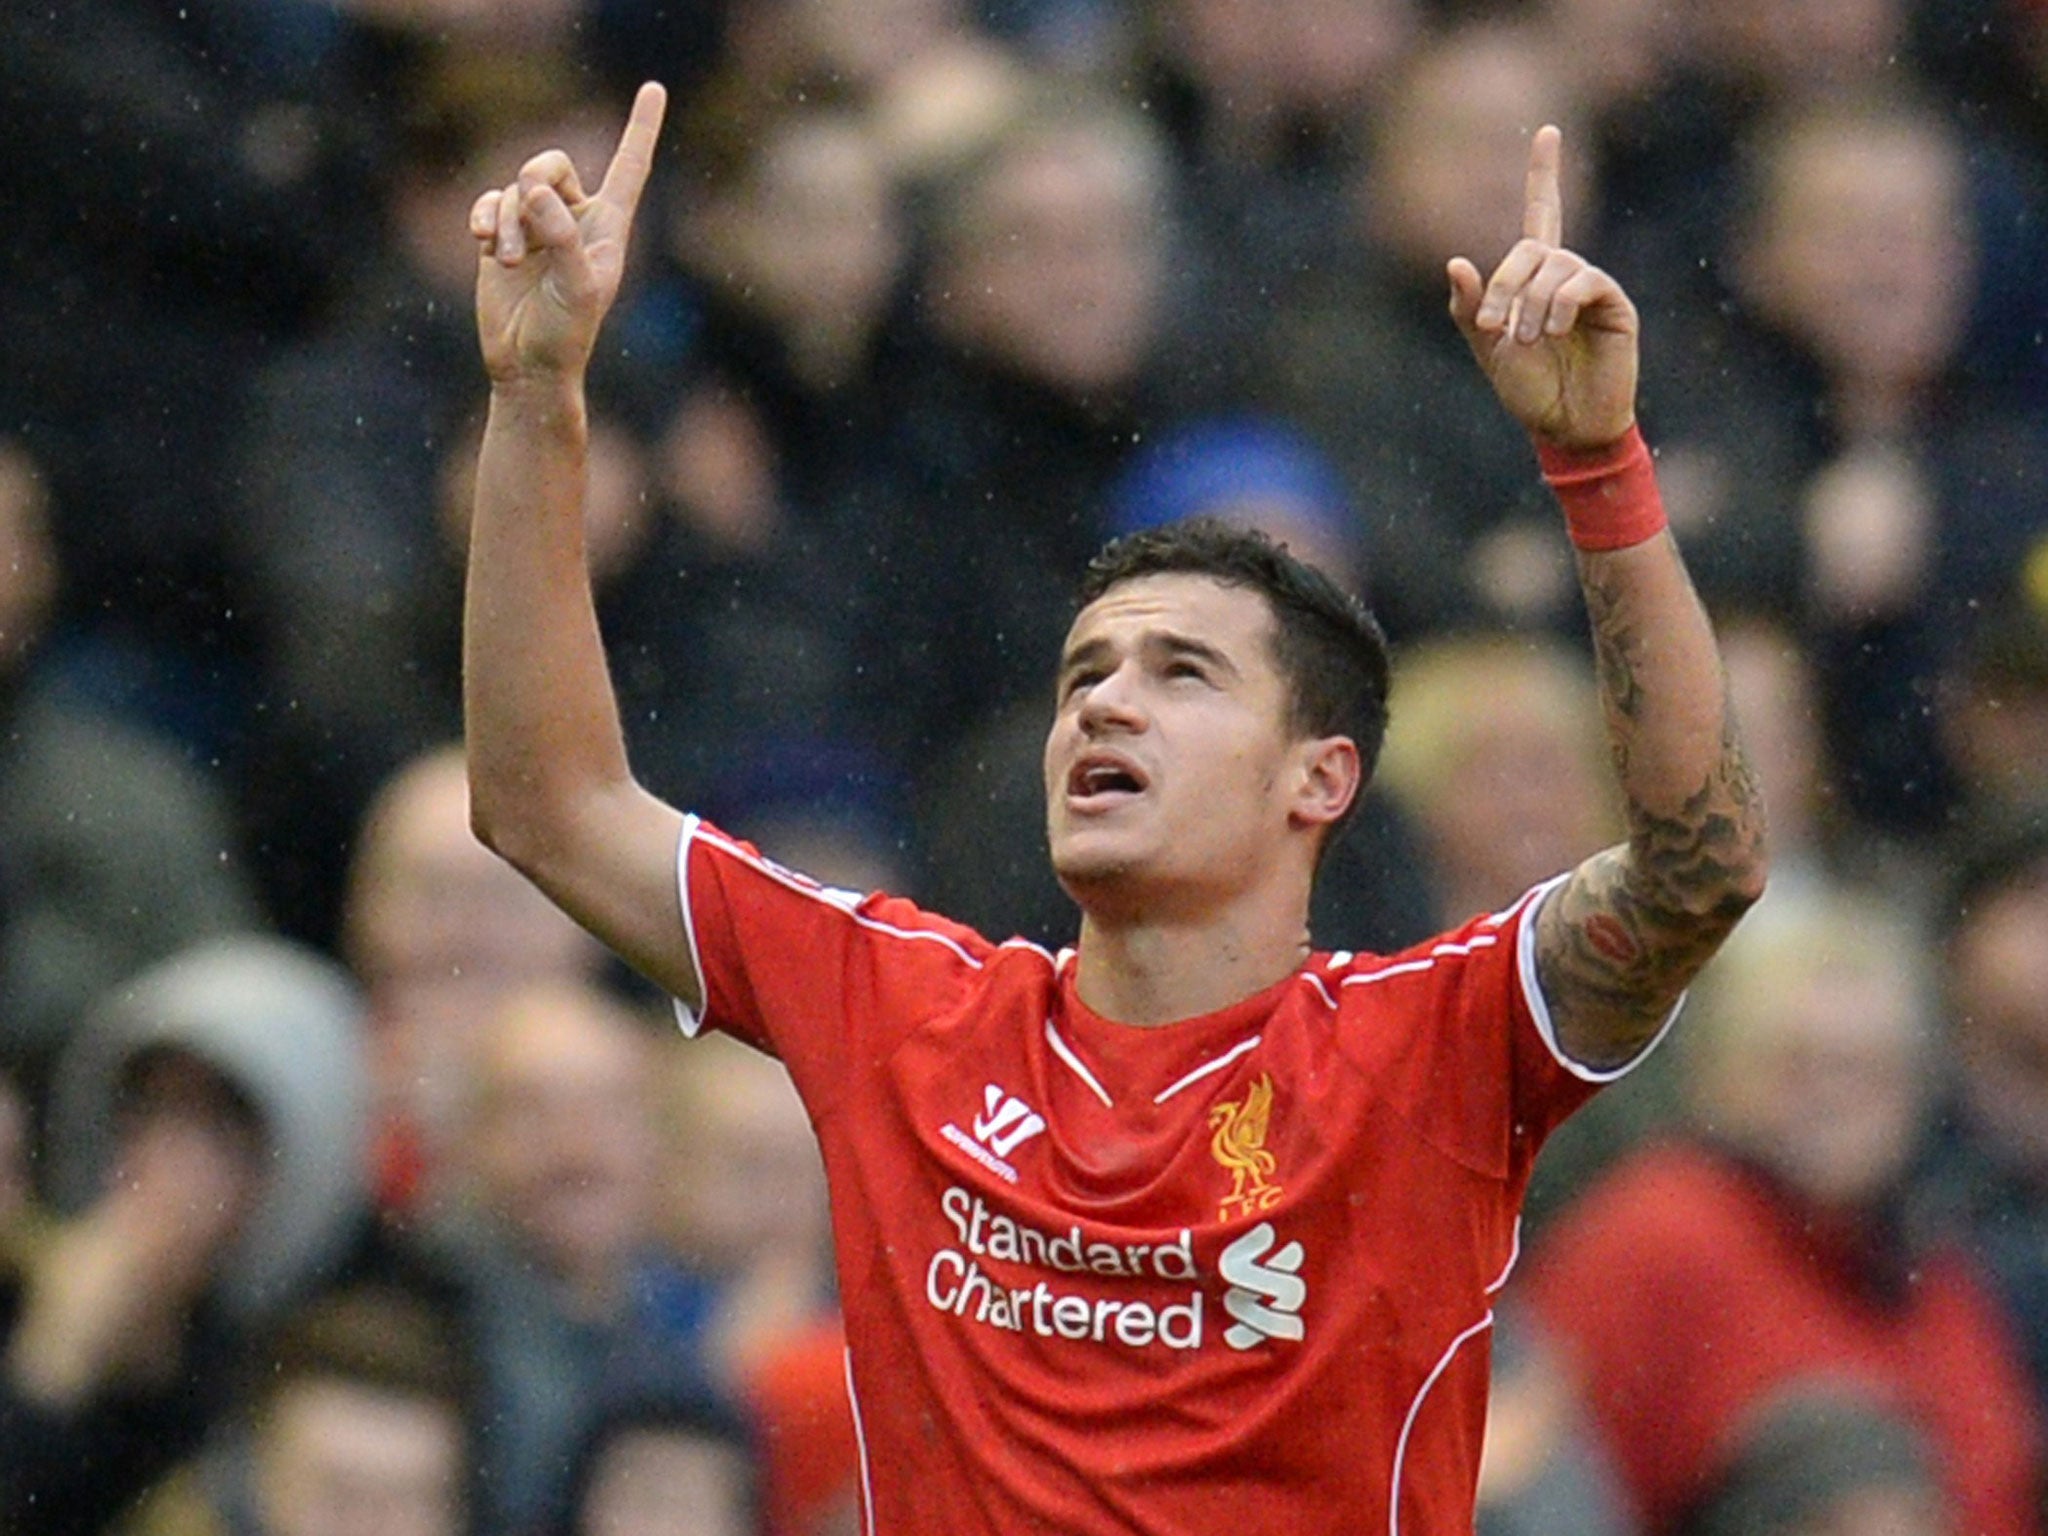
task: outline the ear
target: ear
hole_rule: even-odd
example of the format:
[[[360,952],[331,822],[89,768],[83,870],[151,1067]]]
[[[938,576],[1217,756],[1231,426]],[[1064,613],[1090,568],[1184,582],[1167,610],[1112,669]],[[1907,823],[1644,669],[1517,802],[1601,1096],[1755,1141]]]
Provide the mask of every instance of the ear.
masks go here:
[[[1347,812],[1362,789],[1363,773],[1357,745],[1347,735],[1308,739],[1298,749],[1296,777],[1290,807],[1290,822],[1302,827],[1321,827],[1335,823]]]

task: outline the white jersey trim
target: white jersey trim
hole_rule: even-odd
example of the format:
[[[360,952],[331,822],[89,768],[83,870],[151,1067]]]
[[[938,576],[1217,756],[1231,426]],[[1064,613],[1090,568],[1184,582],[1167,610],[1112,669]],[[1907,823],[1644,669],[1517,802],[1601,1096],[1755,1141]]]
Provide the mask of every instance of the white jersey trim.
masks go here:
[[[1223,1069],[1241,1056],[1257,1047],[1262,1041],[1262,1035],[1254,1035],[1195,1069],[1155,1095],[1154,1104],[1162,1104],[1187,1087]]]
[[[1485,1287],[1484,1294],[1490,1296],[1494,1295],[1504,1288],[1518,1263],[1521,1253],[1522,1219],[1518,1214],[1512,1229],[1509,1255],[1500,1273],[1492,1283]]]
[[[856,1436],[857,1453],[863,1509],[863,1536],[875,1536],[876,1529],[870,1461],[862,1414],[855,1384],[850,1345],[843,1349],[846,1389]]]
[[[700,827],[700,817],[685,813],[677,842],[676,867],[679,906],[686,950],[691,966],[697,976],[704,1004],[708,1008],[708,989],[696,937],[688,887],[688,862],[690,847]],[[682,999],[672,997],[671,1001],[679,1027],[687,1038],[695,1038],[703,1028],[704,1020],[702,1012],[692,1009]]]
[[[1675,1003],[1651,1040],[1626,1061],[1612,1068],[1597,1068],[1576,1059],[1564,1050],[1558,1038],[1549,1004],[1541,989],[1535,950],[1536,920],[1542,904],[1570,875],[1558,875],[1534,888],[1522,901],[1527,904],[1517,936],[1517,970],[1524,996],[1536,1029],[1553,1059],[1571,1075],[1589,1083],[1604,1084],[1623,1078],[1651,1054],[1667,1035],[1683,1004],[1683,996]]]
[[[1411,1434],[1425,1400],[1460,1349],[1470,1340],[1494,1325],[1494,1314],[1490,1308],[1479,1321],[1467,1328],[1453,1339],[1419,1388],[1409,1408],[1397,1441],[1390,1482],[1388,1536],[1399,1536],[1399,1503],[1405,1456]]]
[[[1058,1058],[1083,1081],[1106,1107],[1114,1108],[1114,1101],[1099,1081],[1058,1032],[1050,1018],[1044,1024],[1045,1037]]]

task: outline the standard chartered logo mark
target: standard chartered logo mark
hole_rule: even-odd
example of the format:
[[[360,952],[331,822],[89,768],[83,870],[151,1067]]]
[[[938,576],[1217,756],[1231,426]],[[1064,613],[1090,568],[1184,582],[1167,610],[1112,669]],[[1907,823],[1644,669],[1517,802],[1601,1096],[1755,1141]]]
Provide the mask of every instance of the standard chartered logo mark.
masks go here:
[[[1198,1350],[1215,1338],[1215,1282],[1197,1256],[1193,1232],[1185,1227],[1138,1244],[1120,1240],[1129,1233],[1087,1228],[1075,1221],[1060,1229],[1040,1228],[1003,1210],[964,1186],[947,1187],[938,1203],[953,1240],[934,1249],[925,1271],[924,1296],[932,1309],[970,1323],[1002,1331],[1135,1349]],[[1247,1351],[1270,1340],[1302,1341],[1307,1284],[1300,1275],[1305,1253],[1299,1241],[1280,1244],[1272,1223],[1260,1223],[1220,1251],[1213,1274],[1226,1286],[1221,1305],[1231,1322],[1222,1337],[1233,1350]],[[958,1144],[977,1145],[961,1133]]]
[[[1231,1243],[1219,1257],[1218,1271],[1231,1288],[1224,1297],[1224,1308],[1235,1323],[1223,1334],[1230,1347],[1245,1351],[1269,1338],[1299,1341],[1305,1336],[1300,1312],[1307,1295],[1307,1285],[1297,1274],[1304,1261],[1304,1250],[1297,1240],[1273,1251],[1278,1236],[1270,1223],[1262,1222]]]

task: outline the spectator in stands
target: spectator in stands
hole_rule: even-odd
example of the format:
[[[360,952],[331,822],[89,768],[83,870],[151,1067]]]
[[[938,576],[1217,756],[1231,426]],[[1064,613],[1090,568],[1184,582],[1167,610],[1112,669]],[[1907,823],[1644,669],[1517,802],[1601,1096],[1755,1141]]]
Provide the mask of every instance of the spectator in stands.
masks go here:
[[[1475,1536],[1548,1536],[1568,1529],[1575,1536],[1636,1536],[1637,1528],[1603,1443],[1589,1428],[1589,1416],[1556,1350],[1517,1303],[1505,1297],[1497,1308],[1492,1340],[1492,1377],[1478,1485]]]
[[[1397,659],[1388,736],[1375,781],[1414,829],[1415,854],[1436,900],[1420,935],[1510,904],[1523,891],[1619,838],[1592,675],[1582,655],[1552,638],[1483,632],[1412,644]],[[1522,1217],[1532,1235],[1603,1166],[1670,1115],[1666,1064],[1654,1057],[1551,1135],[1532,1178]]]
[[[61,577],[50,534],[51,496],[40,465],[20,442],[0,435],[0,1059],[21,1073],[22,1089],[35,1097],[51,1059],[90,1000],[115,981],[185,945],[256,925],[257,913],[242,873],[226,809],[213,787],[164,744],[59,687],[38,663]]]
[[[1969,208],[1963,140],[1944,118],[1896,98],[1854,98],[1771,120],[1752,142],[1748,202],[1728,265],[1735,284],[1734,324],[1665,360],[1674,373],[1645,389],[1670,453],[1709,455],[1721,492],[1673,506],[1708,601],[1733,599],[1800,615],[1819,659],[1829,745],[1848,807],[1883,830],[1908,835],[1927,833],[1947,810],[1929,698],[1975,601],[2003,587],[2045,522],[2036,487],[2048,472],[2048,434],[1959,371],[1978,253]],[[1838,279],[1847,261],[1867,270],[1875,293],[1848,297]]]
[[[1988,1263],[2023,1338],[2039,1402],[2048,1403],[2048,943],[2048,815],[2039,810],[1991,817],[1951,851],[1955,873],[1942,899],[1944,996],[1956,1073],[1954,1101],[1944,1117],[1930,1193],[1936,1212]]]
[[[265,626],[263,711],[251,721],[253,792],[248,814],[273,906],[287,932],[325,946],[334,939],[340,853],[376,787],[411,755],[447,738],[457,728],[446,695],[420,681],[434,663],[416,630],[449,566],[440,516],[440,481],[448,454],[479,413],[481,372],[467,320],[474,260],[462,234],[469,186],[515,172],[525,136],[537,131],[576,147],[593,141],[562,71],[511,56],[451,50],[442,65],[398,82],[416,92],[401,151],[380,208],[363,210],[364,227],[379,229],[372,256],[315,333],[271,355],[234,419],[237,560],[248,573],[248,599]]]
[[[1908,46],[1908,0],[1713,0],[1691,6],[1687,17],[1694,55],[1710,73],[1750,99],[1781,103],[1788,98],[1810,98],[1868,87],[1894,67]]]
[[[1816,1372],[1845,1378],[1906,1415],[1935,1447],[1940,1481],[1965,1530],[2018,1535],[2038,1530],[2039,1418],[2018,1347],[1982,1269],[1963,1249],[1918,1241],[1905,1220],[1907,1179],[1933,1095],[1927,1008],[1914,935],[1886,910],[1842,896],[1786,896],[1763,901],[1701,980],[1683,1038],[1694,1136],[1638,1153],[1568,1211],[1537,1249],[1525,1294],[1580,1375],[1587,1402],[1648,1530],[1670,1533],[1725,1468],[1744,1418],[1781,1389]]]
[[[767,440],[788,502],[815,518],[873,489],[874,463],[889,430],[887,382],[878,372],[907,251],[907,233],[878,137],[852,109],[778,104],[744,117],[701,116],[683,125],[681,182],[669,226],[667,252],[676,270],[636,300],[635,311],[665,305],[687,329],[679,362],[693,387],[730,392],[751,411]]]
[[[645,1021],[588,987],[554,983],[515,990],[484,1019],[469,1060],[468,1095],[447,1189],[424,1237],[465,1289],[463,1327],[474,1343],[479,1377],[479,1519],[487,1531],[528,1531],[558,1507],[573,1450],[587,1430],[605,1374],[621,1360],[662,1361],[703,1381],[695,1340],[650,1323],[648,1298],[664,1287],[652,1205],[660,1165],[654,1121],[651,1030]]]
[[[707,88],[707,98],[716,105],[744,108],[756,101],[835,95],[864,106],[886,92],[892,80],[953,48],[974,46],[976,39],[969,7],[960,0],[758,0],[732,7],[726,31],[727,73]]]
[[[693,1536],[763,1536],[753,1438],[747,1425],[719,1402],[688,1382],[646,1381],[640,1372],[611,1387],[576,1457],[565,1514],[548,1536],[661,1536],[686,1530]],[[769,1536],[800,1536],[800,1532],[776,1532]]]
[[[244,1398],[203,1455],[160,1485],[119,1528],[119,1536],[463,1536],[467,1462],[463,1363],[434,1313],[400,1291],[353,1289],[329,1293],[295,1311],[253,1355]]]
[[[1492,403],[1457,330],[1444,328],[1447,258],[1467,252],[1484,267],[1510,247],[1520,227],[1522,144],[1542,122],[1559,122],[1569,143],[1582,144],[1569,82],[1542,30],[1524,23],[1487,21],[1463,24],[1424,42],[1407,58],[1375,105],[1369,173],[1355,182],[1352,239],[1340,260],[1320,265],[1281,289],[1262,323],[1249,387],[1258,403],[1300,423],[1337,454],[1366,514],[1373,566],[1367,594],[1397,640],[1435,629],[1501,620],[1581,628],[1567,544],[1529,471],[1526,445],[1493,430]],[[1573,209],[1581,249],[1598,250],[1599,202],[1584,152],[1567,156],[1564,202]]]
[[[660,1187],[661,1223],[665,1240],[687,1267],[693,1289],[670,1293],[679,1321],[699,1334],[726,1390],[741,1392],[750,1366],[780,1340],[832,1311],[829,1239],[822,1168],[804,1111],[781,1065],[719,1037],[708,1037],[667,1058],[662,1166],[675,1171]]]
[[[1958,1529],[1935,1472],[1935,1459],[1924,1437],[1908,1419],[1852,1388],[1824,1378],[1790,1386],[1745,1419],[1720,1479],[1684,1522],[1685,1536],[1946,1536]]]
[[[50,1122],[50,1150],[59,1217],[18,1221],[10,1231],[0,1298],[0,1500],[11,1533],[98,1531],[154,1479],[192,1451],[229,1406],[237,1351],[342,1252],[362,1206],[366,1095],[358,998],[346,978],[328,963],[274,940],[241,937],[186,951],[109,992],[61,1059]]]
[[[1942,683],[1940,702],[1940,728],[1944,759],[1966,815],[1975,818],[2016,814],[2048,804],[2048,528],[2044,530],[2012,590],[2002,597],[1986,593],[1984,606]]]
[[[590,9],[589,0],[334,0],[337,9],[437,48],[474,57],[484,53],[511,59],[529,57],[558,66],[574,61],[574,44]]]
[[[876,698],[892,724],[891,745],[922,767],[979,721],[1022,699],[1040,699],[1047,684],[1037,657],[1054,652],[1068,620],[1062,589],[1095,551],[1096,508],[1134,439],[1177,415],[1168,383],[1199,385],[1198,371],[1172,366],[1170,172],[1163,144],[1147,118],[1114,100],[1046,87],[943,186],[933,210],[929,258],[915,279],[925,334],[915,342],[901,414],[918,494],[898,517],[877,521],[878,569],[894,603],[873,653],[887,659]]]
[[[376,1089],[376,1182],[379,1202],[387,1211],[408,1212],[436,1195],[475,1071],[475,1040],[507,994],[530,984],[593,979],[603,964],[599,947],[478,842],[470,828],[467,786],[459,748],[440,748],[412,761],[383,787],[356,839],[346,901],[345,952],[369,999],[370,1056]]]
[[[778,1063],[714,1034],[675,1049],[664,1062],[664,1167],[671,1170],[660,1190],[663,1237],[684,1268],[653,1298],[666,1327],[697,1339],[724,1401],[741,1406],[757,1429],[762,1509],[775,1536],[804,1536],[855,1507],[858,1469],[855,1433],[844,1385],[844,1338],[835,1304],[823,1176],[814,1138],[787,1072]]]
[[[1192,258],[1203,266],[1204,324],[1248,341],[1265,319],[1264,305],[1243,302],[1243,295],[1266,293],[1328,260],[1343,240],[1347,186],[1364,155],[1362,119],[1421,31],[1421,6],[1410,0],[1148,0],[1139,7],[1141,89],[1169,135],[1178,167]]]
[[[696,802],[727,773],[726,759],[792,736],[861,737],[872,699],[865,678],[894,651],[888,614],[904,602],[875,555],[878,531],[902,517],[890,317],[899,302],[906,236],[876,136],[851,108],[774,100],[720,112],[717,93],[684,123],[664,269],[623,316],[628,347],[657,363],[647,392],[654,517],[646,552],[604,585],[605,624],[622,657],[617,676],[637,765],[672,793]],[[685,569],[718,601],[676,604],[674,578]],[[865,636],[878,648],[866,667],[854,645]]]
[[[1871,835],[1851,818],[1826,749],[1817,662],[1793,617],[1737,606],[1716,616],[1730,692],[1773,827],[1774,888],[1784,892],[1822,886],[1837,879],[1889,890],[1924,889],[1930,871],[1927,849]]]
[[[1582,657],[1554,640],[1478,633],[1410,648],[1396,665],[1393,714],[1377,777],[1413,819],[1438,890],[1437,927],[1506,906],[1526,889],[1616,839],[1615,810],[1608,792],[1598,707],[1590,668]]]
[[[339,71],[342,27],[327,9],[292,0],[252,7],[227,0],[84,0],[60,7],[0,6],[0,98],[7,102],[9,159],[0,169],[0,198],[13,228],[0,257],[0,326],[11,363],[0,385],[0,423],[32,441],[57,491],[57,543],[69,575],[63,662],[74,685],[207,758],[232,750],[258,641],[228,561],[230,447],[249,379],[268,349],[307,332],[368,243],[325,239],[319,228],[325,209],[362,206],[371,162],[362,128],[377,117]]]
[[[1731,697],[1764,798],[1773,840],[1774,889],[1783,890],[1824,880],[1842,849],[1828,839],[1838,829],[1831,821],[1832,786],[1826,779],[1827,766],[1818,710],[1817,679],[1796,627],[1784,617],[1751,612],[1721,614],[1717,623]]]
[[[0,1071],[0,1234],[12,1234],[20,1221],[30,1217],[35,1194],[32,1175],[30,1106],[14,1078],[5,1071]],[[9,1239],[0,1236],[0,1244]]]
[[[1741,144],[1772,116],[1796,114],[1818,103],[1879,90],[1895,90],[1915,79],[1908,24],[1915,0],[1697,0],[1643,7],[1630,0],[1551,0],[1548,8],[1561,42],[1574,50],[1572,68],[1590,83],[1605,129],[1602,146],[1615,152],[1605,171],[1615,211],[1616,264],[1645,286],[1638,302],[1656,310],[1677,309],[1668,321],[1680,333],[1699,305],[1713,303],[1712,286],[1729,223],[1741,207]],[[1648,93],[1617,115],[1604,80],[1613,56],[1629,60]],[[1644,53],[1658,47],[1665,56],[1643,81]],[[1658,26],[1664,36],[1646,44],[1642,33]]]

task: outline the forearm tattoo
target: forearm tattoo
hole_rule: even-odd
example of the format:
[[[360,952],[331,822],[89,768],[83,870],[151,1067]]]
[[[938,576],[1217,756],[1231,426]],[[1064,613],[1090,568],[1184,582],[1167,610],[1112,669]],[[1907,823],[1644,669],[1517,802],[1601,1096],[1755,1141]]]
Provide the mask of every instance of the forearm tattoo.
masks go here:
[[[1586,861],[1546,905],[1538,920],[1538,944],[1545,995],[1569,1024],[1575,1054],[1621,1061],[1639,1049],[1758,894],[1764,862],[1762,802],[1724,693],[1718,751],[1690,793],[1647,795],[1653,781],[1671,769],[1658,759],[1669,743],[1647,741],[1645,716],[1654,710],[1642,665],[1647,627],[1667,616],[1645,614],[1643,603],[1628,600],[1623,573],[1595,557],[1581,567],[1610,742],[1625,798],[1629,841]]]

